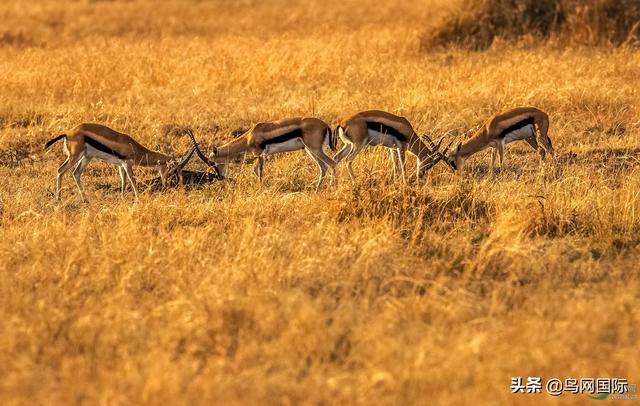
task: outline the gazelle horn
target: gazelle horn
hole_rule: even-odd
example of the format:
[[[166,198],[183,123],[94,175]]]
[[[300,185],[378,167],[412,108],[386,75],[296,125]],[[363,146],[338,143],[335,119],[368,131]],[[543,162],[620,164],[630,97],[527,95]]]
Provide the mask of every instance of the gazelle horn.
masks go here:
[[[441,137],[437,144],[434,144],[433,142],[427,134],[424,134],[424,137],[429,145],[433,148],[432,153],[432,157],[434,157],[431,163],[427,167],[426,169],[429,169],[436,165],[438,162],[444,159],[445,162],[447,162],[446,158],[446,154],[448,151],[453,141],[450,142],[444,150],[445,151],[440,151],[439,149],[445,137]]]
[[[169,175],[172,176],[177,173],[178,173],[184,168],[191,158],[194,152],[195,152],[195,148],[192,147],[190,151],[187,152],[179,163],[174,167],[170,169]]]
[[[209,159],[200,149],[196,141],[192,129],[187,129],[186,131],[187,135],[191,138],[195,151],[200,159],[209,166],[213,168],[217,178],[220,179],[224,179],[221,175],[215,162]]]

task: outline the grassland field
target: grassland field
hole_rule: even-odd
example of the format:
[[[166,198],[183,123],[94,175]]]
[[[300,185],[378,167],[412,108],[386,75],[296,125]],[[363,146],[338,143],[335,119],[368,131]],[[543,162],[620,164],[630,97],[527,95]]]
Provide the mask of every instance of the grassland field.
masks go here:
[[[510,377],[621,377],[640,384],[639,340],[640,310],[640,52],[632,47],[567,47],[560,41],[497,42],[482,53],[446,48],[426,52],[419,46],[426,25],[455,5],[441,0],[379,2],[363,0],[253,1],[37,1],[0,3],[0,246],[0,404],[586,404],[585,395],[513,395]],[[70,176],[65,177],[61,203],[53,198],[56,168],[64,159],[60,144],[43,154],[44,142],[82,122],[98,122],[132,135],[148,147],[172,154],[187,151],[190,141],[168,130],[190,125],[206,150],[230,139],[230,131],[258,122],[296,116],[316,116],[332,124],[360,110],[382,109],[407,117],[418,131],[462,140],[489,116],[519,105],[533,105],[549,112],[557,163],[543,165],[526,143],[508,145],[503,173],[491,173],[489,152],[471,157],[462,176],[438,164],[421,182],[404,185],[391,180],[389,154],[371,147],[354,162],[356,184],[349,183],[345,167],[339,167],[335,184],[314,194],[317,167],[302,151],[268,161],[262,189],[248,166],[231,169],[232,180],[189,189],[119,195],[117,169],[94,160],[83,178],[90,203],[82,204]],[[140,181],[157,176],[149,170],[135,169]],[[188,167],[205,170],[195,159]]]

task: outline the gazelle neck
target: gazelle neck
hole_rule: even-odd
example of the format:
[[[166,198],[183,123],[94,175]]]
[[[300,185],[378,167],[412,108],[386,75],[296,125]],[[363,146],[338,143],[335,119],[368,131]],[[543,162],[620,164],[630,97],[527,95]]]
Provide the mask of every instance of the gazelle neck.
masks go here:
[[[426,160],[431,156],[432,152],[431,150],[420,137],[416,133],[411,138],[408,145],[408,151],[415,156],[422,162]]]
[[[408,147],[409,152],[417,157],[417,176],[422,177],[431,166],[432,168],[434,159],[433,152],[418,135],[414,133],[409,142]]]
[[[143,166],[154,166],[165,165],[174,158],[172,157],[161,153],[149,150],[145,148],[139,154],[140,157],[137,164]]]
[[[238,156],[247,152],[247,147],[248,145],[246,137],[240,137],[240,138],[218,147],[215,157],[216,162],[220,162],[229,161],[234,159],[238,157]]]
[[[466,158],[473,154],[482,150],[490,146],[490,144],[487,139],[486,135],[484,131],[480,131],[475,135],[467,141],[463,143],[458,154],[462,158]]]

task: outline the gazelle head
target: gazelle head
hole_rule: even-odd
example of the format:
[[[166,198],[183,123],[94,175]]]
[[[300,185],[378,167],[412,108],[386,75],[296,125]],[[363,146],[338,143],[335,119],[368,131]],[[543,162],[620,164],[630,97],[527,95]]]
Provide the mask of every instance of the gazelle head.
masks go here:
[[[240,127],[233,130],[230,134],[235,140],[218,148],[214,146],[208,156],[208,161],[216,164],[220,175],[224,177],[227,169],[229,165],[241,165],[248,162],[246,158],[246,142],[248,133],[251,129]],[[219,128],[215,128],[217,133]]]
[[[229,162],[228,160],[224,160],[219,156],[219,152],[217,147],[213,146],[212,150],[209,154],[208,159],[210,162],[214,162],[217,168],[217,170],[221,177],[225,177],[227,166],[231,163],[240,163],[238,157],[237,162]]]
[[[158,170],[163,186],[167,187],[167,182],[172,182],[176,179],[181,175],[183,169],[189,161],[195,151],[195,148],[191,148],[191,150],[186,153],[182,156],[175,156],[165,162],[154,167]]]
[[[166,156],[164,162],[159,162],[153,167],[159,172],[163,185],[163,186],[167,186],[167,181],[181,174],[182,170],[190,160],[195,150],[193,147],[190,151],[181,156]]]
[[[461,153],[462,144],[459,141],[458,143],[452,152],[446,157],[446,161],[449,166],[455,171],[462,167],[466,158]]]
[[[168,162],[166,166],[165,173],[168,176],[172,176],[179,175],[180,173],[189,161],[193,155],[195,151],[195,147],[193,147],[181,157],[176,157],[171,161]]]
[[[444,150],[445,151],[440,151],[440,147],[445,137],[441,137],[441,138],[436,145],[429,136],[425,133],[423,137],[427,142],[431,149],[431,159],[423,164],[418,168],[418,176],[421,177],[430,169],[442,160],[446,163],[446,154],[448,151],[451,144],[450,142]]]
[[[229,154],[227,145],[220,148],[220,149],[214,146],[209,154],[207,158],[207,162],[211,167],[211,163],[215,163],[217,170],[221,177],[225,176],[227,172],[227,168],[231,165],[240,165],[245,163],[245,154]]]
[[[212,154],[214,157],[213,159],[207,157],[200,149],[196,141],[192,130],[187,128],[186,133],[192,139],[193,147],[199,158],[209,166],[213,168],[217,178],[221,180],[224,178],[224,172],[220,170],[216,162],[215,161],[215,157],[217,154],[217,150],[214,146]]]

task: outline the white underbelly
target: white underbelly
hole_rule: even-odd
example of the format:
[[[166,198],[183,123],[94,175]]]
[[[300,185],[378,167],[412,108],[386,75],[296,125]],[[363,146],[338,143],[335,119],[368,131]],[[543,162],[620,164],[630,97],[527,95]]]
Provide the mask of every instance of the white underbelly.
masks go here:
[[[280,153],[300,150],[305,148],[304,144],[301,138],[295,138],[281,143],[267,144],[264,149],[263,154],[268,155]]]
[[[95,148],[88,144],[85,144],[86,149],[85,152],[85,157],[92,159],[94,158],[102,160],[112,164],[119,165],[123,163],[124,161],[117,157],[108,153],[99,150]]]
[[[368,130],[369,138],[369,144],[375,146],[379,145],[384,146],[390,148],[397,148],[398,139],[390,134],[380,132],[372,130]]]
[[[528,138],[535,137],[535,133],[533,125],[529,125],[513,131],[507,134],[504,138],[504,143],[506,144],[518,140],[523,140]]]

